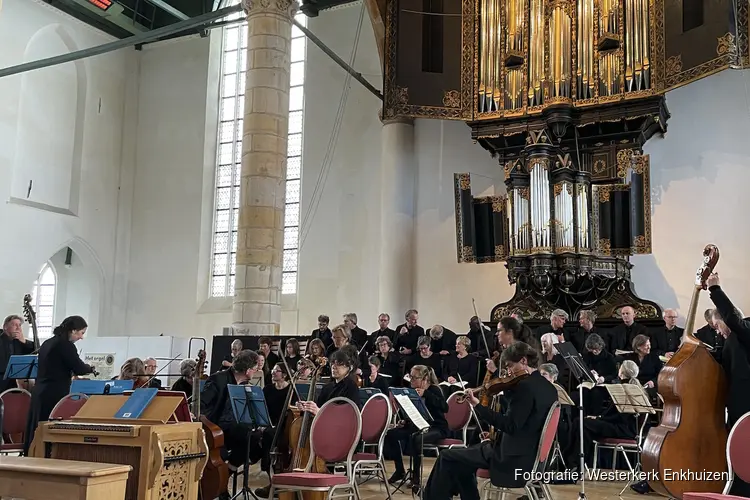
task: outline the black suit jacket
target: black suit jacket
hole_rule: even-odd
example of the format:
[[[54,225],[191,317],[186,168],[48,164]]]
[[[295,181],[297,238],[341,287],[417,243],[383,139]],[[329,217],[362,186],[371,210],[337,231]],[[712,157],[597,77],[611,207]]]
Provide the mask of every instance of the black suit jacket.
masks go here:
[[[368,333],[363,329],[358,326],[351,330],[351,343],[357,346],[358,351],[366,344],[368,340]]]
[[[676,352],[679,348],[684,329],[676,326],[672,330],[668,330],[665,328],[660,328],[650,332],[650,336],[652,351],[661,356],[665,355],[668,352]]]
[[[319,328],[313,330],[308,341],[309,342],[315,339],[320,339],[323,343],[327,350],[333,343],[332,334],[331,330],[327,327],[322,333]]]
[[[600,332],[594,327],[591,331],[587,331],[582,328],[578,328],[578,329],[570,333],[570,337],[565,339],[573,343],[576,349],[582,356],[587,352],[585,348],[585,344],[590,335],[595,334],[599,335],[605,342],[605,349],[606,347],[606,340],[607,334]]]
[[[208,418],[209,421],[218,425],[220,419],[229,400],[228,385],[232,385],[237,383],[233,370],[229,369],[213,373],[208,379],[201,392],[200,409],[200,413]]]
[[[623,323],[613,328],[609,331],[606,339],[608,351],[614,354],[616,350],[633,351],[632,342],[637,335],[641,334],[649,337],[648,332],[646,327],[638,322],[634,322],[631,326],[627,326]]]
[[[504,391],[508,402],[507,409],[504,414],[492,411],[478,404],[474,409],[480,419],[494,426],[495,430],[502,433],[500,439],[496,440],[493,455],[490,462],[490,473],[492,485],[515,487],[525,482],[522,477],[516,477],[516,469],[526,472],[530,472],[535,460],[544,424],[551,406],[558,400],[557,392],[554,386],[537,371],[519,382],[516,387],[509,391]]]

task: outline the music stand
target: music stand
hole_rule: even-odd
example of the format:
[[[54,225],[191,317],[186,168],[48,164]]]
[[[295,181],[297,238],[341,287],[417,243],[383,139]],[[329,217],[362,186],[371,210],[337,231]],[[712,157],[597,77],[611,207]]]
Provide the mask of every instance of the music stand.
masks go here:
[[[377,394],[382,394],[382,391],[379,389],[371,387],[363,387],[359,388],[359,392],[360,398],[363,404],[372,397]]]
[[[423,451],[423,435],[430,428],[429,424],[433,419],[424,402],[414,388],[398,388],[390,387],[389,389],[401,412],[418,430],[410,436],[410,443],[413,436],[420,436],[419,442],[420,444],[418,452],[421,458],[420,463],[420,484],[418,485],[418,497],[422,500],[423,491],[422,484],[424,460]],[[414,454],[418,450],[410,450],[409,469],[402,480],[395,489],[396,492],[401,491],[401,489],[409,477],[413,479],[414,473],[414,467],[413,460]],[[399,400],[399,396],[407,397],[412,406],[416,409],[427,425],[420,426],[409,413],[408,406],[404,402]]]
[[[250,444],[251,435],[260,428],[270,426],[270,419],[262,388],[255,386],[229,384],[227,388],[233,415],[237,423],[247,425],[247,439]],[[256,500],[259,500],[249,486],[249,471],[250,463],[249,454],[250,448],[248,445],[244,463],[243,486],[232,498],[232,500],[242,495],[247,499],[249,495]]]
[[[585,473],[584,438],[583,425],[584,419],[583,394],[583,382],[589,382],[596,385],[596,380],[586,366],[576,349],[571,342],[562,342],[554,345],[565,361],[571,372],[579,380],[579,400],[578,404],[579,416],[579,453],[580,465],[581,489],[579,493],[579,499],[586,500],[585,489]]]
[[[15,380],[22,379],[36,379],[38,372],[38,355],[12,355],[9,359],[6,370],[5,369],[4,379],[11,379]]]

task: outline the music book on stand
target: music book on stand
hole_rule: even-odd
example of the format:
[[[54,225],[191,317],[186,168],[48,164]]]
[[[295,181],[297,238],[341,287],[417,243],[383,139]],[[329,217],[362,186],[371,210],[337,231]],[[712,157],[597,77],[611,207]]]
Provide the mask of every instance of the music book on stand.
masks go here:
[[[562,405],[567,405],[576,406],[574,402],[564,388],[555,382],[554,385],[556,389],[558,394],[558,402]]]
[[[418,393],[413,388],[389,388],[399,407],[405,415],[407,419],[413,423],[421,432],[431,427],[427,419],[432,420],[431,416]]]
[[[363,401],[367,401],[372,397],[377,394],[383,394],[379,389],[372,387],[363,387],[359,389],[360,399]]]
[[[627,413],[631,414],[644,413],[655,414],[656,410],[652,406],[646,393],[642,386],[634,384],[629,384],[610,384],[604,385],[611,397],[617,410],[621,413]]]
[[[5,370],[4,379],[36,379],[38,371],[38,355],[11,355]]]
[[[154,388],[138,388],[133,393],[116,413],[114,418],[123,419],[139,419],[150,403],[157,395],[158,389]]]
[[[236,385],[232,384],[227,386],[235,420],[239,423],[243,423],[258,427],[270,427],[271,423],[262,388],[257,386],[241,385]]]

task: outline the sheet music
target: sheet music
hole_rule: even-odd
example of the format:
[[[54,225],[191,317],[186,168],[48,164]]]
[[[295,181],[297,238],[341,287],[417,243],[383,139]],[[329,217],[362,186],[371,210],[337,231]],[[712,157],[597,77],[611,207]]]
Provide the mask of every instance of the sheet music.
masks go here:
[[[424,418],[408,396],[404,395],[395,395],[395,398],[401,408],[406,414],[408,418],[418,429],[422,431],[430,427],[429,423]]]
[[[635,351],[628,351],[616,349],[614,354],[616,355],[614,356],[620,356],[632,354]]]
[[[604,386],[611,396],[617,410],[621,413],[635,414],[638,413],[647,413],[652,414],[656,413],[654,409],[651,405],[647,396],[644,390],[641,386],[633,384],[608,384]]]
[[[444,382],[440,382],[439,385],[444,386],[454,386],[464,388],[467,384],[468,383],[464,381],[452,383],[445,381]]]
[[[563,387],[555,383],[552,385],[554,385],[558,393],[558,402],[562,405],[570,405],[575,406],[575,404]]]

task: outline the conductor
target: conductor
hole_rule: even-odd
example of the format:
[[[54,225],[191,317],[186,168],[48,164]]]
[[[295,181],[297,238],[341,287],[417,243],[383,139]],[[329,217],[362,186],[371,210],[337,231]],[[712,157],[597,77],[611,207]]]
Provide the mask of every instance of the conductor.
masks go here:
[[[52,411],[59,401],[69,394],[73,375],[79,376],[94,373],[94,368],[84,363],[79,357],[74,343],[83,338],[87,328],[86,320],[79,316],[70,316],[54,329],[53,336],[44,342],[40,349],[38,359],[38,373],[35,385],[32,392],[31,409],[27,421],[24,445],[24,455],[27,456],[38,424],[48,420]]]

